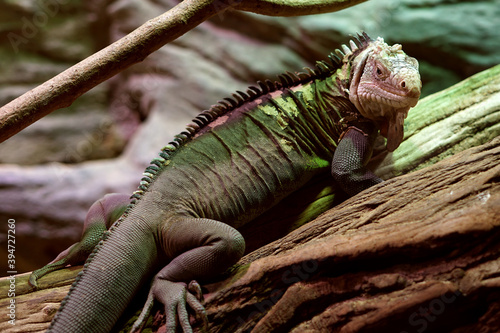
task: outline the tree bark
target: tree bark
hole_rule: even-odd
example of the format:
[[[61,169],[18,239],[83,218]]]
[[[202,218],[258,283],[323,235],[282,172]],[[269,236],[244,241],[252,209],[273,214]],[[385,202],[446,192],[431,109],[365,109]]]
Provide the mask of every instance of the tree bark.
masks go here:
[[[498,66],[470,78],[451,88],[422,100],[410,114],[415,113],[402,146],[408,144],[414,151],[401,162],[388,156],[382,166],[389,171],[388,178],[404,169],[406,173],[424,164],[430,164],[425,168],[389,180],[367,190],[335,207],[311,222],[266,246],[254,241],[265,233],[278,235],[289,227],[293,229],[318,212],[307,202],[294,213],[282,206],[246,232],[248,241],[256,250],[246,255],[224,279],[204,284],[211,332],[423,332],[497,332],[500,328],[500,278],[500,244],[500,143],[498,121],[500,106],[500,67]],[[8,332],[43,332],[46,328],[80,267],[53,272],[40,280],[41,291],[32,292],[27,285],[28,274],[17,276],[15,282],[16,326],[8,323],[9,290],[12,286],[8,278],[0,279],[0,330]],[[335,189],[319,181],[315,191],[320,212],[335,200]],[[163,315],[160,309],[150,323],[154,331],[162,331]],[[431,134],[437,128],[463,138],[442,136],[442,147]],[[460,152],[433,165],[448,154],[492,138],[491,142]],[[471,137],[466,128],[476,128],[479,133]],[[131,320],[123,326],[130,327],[134,312],[125,316]],[[293,225],[282,228],[282,222],[289,219]],[[283,215],[283,221],[274,218]],[[440,109],[446,116],[437,114]]]
[[[242,10],[266,15],[283,16],[293,16],[332,12],[366,1],[367,0],[333,0],[323,1],[271,0],[185,0],[167,12],[147,22],[126,36],[35,88],[12,101],[0,109],[0,142],[2,142],[31,124],[55,110],[69,106],[80,96],[92,88],[124,70],[134,64],[142,61],[150,54],[189,31],[211,17],[233,7]]]
[[[435,332],[498,332],[500,328],[500,280],[498,276],[500,270],[500,137],[491,142],[465,151],[427,168],[392,179],[369,189],[330,210],[318,218],[278,240],[261,248],[242,258],[236,270],[223,282],[210,286],[206,302],[212,332],[416,332],[428,328]]]

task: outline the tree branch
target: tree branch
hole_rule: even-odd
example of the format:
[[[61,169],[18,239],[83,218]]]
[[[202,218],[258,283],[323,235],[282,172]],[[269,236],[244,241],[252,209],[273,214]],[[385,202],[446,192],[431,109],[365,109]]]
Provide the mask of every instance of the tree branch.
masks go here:
[[[285,1],[281,0],[185,0],[167,12],[147,22],[126,36],[35,88],[12,101],[0,109],[0,142],[2,142],[31,124],[55,110],[69,106],[82,94],[134,64],[143,60],[150,54],[189,31],[211,17],[231,7],[265,15],[283,16],[302,15],[331,12],[355,5],[366,0],[335,0],[323,1],[317,0],[305,2],[294,0]]]
[[[185,0],[165,13],[147,22],[126,36],[77,64],[9,103],[0,109],[0,142],[4,140],[53,111],[71,105],[74,100],[87,91],[132,65],[143,60],[150,54],[169,42],[175,39],[207,19],[228,7],[225,3],[215,7],[212,0]]]
[[[498,293],[500,285],[499,273],[500,199],[500,137],[486,144],[467,150],[426,168],[391,180],[373,187],[337,206],[303,227],[245,257],[239,262],[240,266],[225,281],[207,287],[209,292],[205,304],[210,323],[209,332],[409,332],[429,326],[429,332],[498,332],[500,325]],[[164,325],[164,315],[160,309],[153,320],[154,333]],[[426,318],[425,311],[430,307],[432,316]]]
[[[272,16],[297,16],[317,14],[338,11],[366,1],[368,0],[296,0],[256,0],[252,1],[240,0],[232,0],[236,3],[233,8],[239,10],[252,12],[263,15]]]

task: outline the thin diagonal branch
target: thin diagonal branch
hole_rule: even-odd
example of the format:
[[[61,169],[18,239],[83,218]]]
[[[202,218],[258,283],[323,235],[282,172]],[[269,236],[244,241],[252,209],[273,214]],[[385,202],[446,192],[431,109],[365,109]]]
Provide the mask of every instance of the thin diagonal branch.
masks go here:
[[[174,40],[211,17],[232,7],[240,10],[275,16],[292,16],[331,12],[355,5],[366,0],[236,0],[185,0],[167,12],[147,22],[126,36],[75,65],[58,75],[12,101],[0,109],[0,143],[55,110],[69,106],[80,96],[89,90],[134,64],[144,60],[147,56],[166,44]]]
[[[223,4],[215,7],[212,0],[185,0],[167,12],[147,22],[126,36],[68,69],[9,103],[0,109],[0,142],[6,139],[53,111],[71,105],[75,99],[92,88],[134,64],[143,60],[150,54],[169,42],[175,39],[225,8]]]
[[[366,0],[295,0],[256,0],[252,1],[240,0],[232,0],[237,3],[232,7],[235,9],[252,12],[263,15],[272,16],[297,16],[317,14],[338,11],[366,1]]]

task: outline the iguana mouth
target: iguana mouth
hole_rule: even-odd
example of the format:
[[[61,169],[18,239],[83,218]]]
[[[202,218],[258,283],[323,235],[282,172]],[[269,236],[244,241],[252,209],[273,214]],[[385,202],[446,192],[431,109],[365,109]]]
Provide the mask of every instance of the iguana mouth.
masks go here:
[[[386,105],[395,108],[414,107],[418,101],[418,97],[408,97],[407,95],[397,94],[391,91],[383,90],[378,87],[374,86],[372,91],[368,91],[358,92],[358,95],[366,101],[372,101],[376,103]]]
[[[407,77],[405,79],[395,78],[386,82],[389,84],[366,83],[358,87],[357,93],[361,108],[361,111],[370,116],[379,124],[382,135],[387,138],[387,149],[390,153],[397,148],[403,139],[404,133],[404,122],[409,110],[417,104],[420,94],[421,84],[419,80],[413,80]]]
[[[414,107],[417,103],[420,96],[420,83],[416,84],[412,82],[402,81],[395,85],[365,84],[362,88],[358,90],[358,95],[366,101],[371,101],[398,109],[408,107]],[[394,86],[399,86],[404,89],[395,89]]]

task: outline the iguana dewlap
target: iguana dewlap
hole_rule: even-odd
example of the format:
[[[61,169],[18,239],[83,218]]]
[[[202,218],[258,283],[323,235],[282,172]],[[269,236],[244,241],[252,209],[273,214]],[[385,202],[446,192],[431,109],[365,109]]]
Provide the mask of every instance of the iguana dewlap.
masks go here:
[[[331,62],[318,62],[315,70],[296,74],[288,73],[279,76],[280,82],[260,82],[258,87],[250,87],[247,92],[239,92],[202,113],[156,157],[146,169],[138,189],[131,197],[116,194],[108,195],[94,204],[87,215],[83,240],[65,251],[52,263],[34,272],[29,282],[36,286],[36,279],[53,270],[80,263],[88,256],[84,267],[53,320],[47,332],[109,332],[141,286],[154,278],[146,306],[133,329],[138,329],[144,322],[155,299],[165,306],[167,332],[175,332],[178,325],[186,332],[192,332],[188,315],[189,308],[206,321],[206,315],[200,300],[200,288],[194,280],[216,276],[238,261],[244,252],[245,243],[238,229],[302,186],[315,175],[330,170],[334,179],[348,194],[353,195],[382,181],[365,167],[371,155],[374,140],[379,133],[387,137],[387,150],[394,151],[403,139],[403,122],[410,108],[415,106],[420,95],[421,85],[417,61],[404,53],[399,45],[388,46],[381,38],[373,40],[364,33],[329,56]]]

